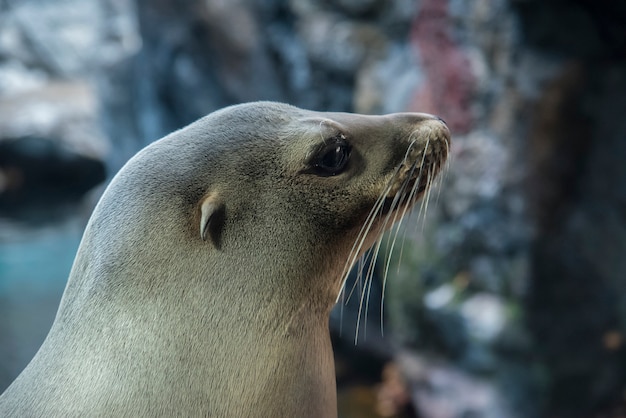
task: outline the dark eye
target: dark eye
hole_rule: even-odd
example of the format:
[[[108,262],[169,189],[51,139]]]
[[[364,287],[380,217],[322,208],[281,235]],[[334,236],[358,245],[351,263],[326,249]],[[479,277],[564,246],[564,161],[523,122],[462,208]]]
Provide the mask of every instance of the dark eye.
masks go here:
[[[351,147],[344,140],[338,140],[323,147],[313,162],[313,166],[319,175],[332,176],[339,174],[344,170],[349,160]]]

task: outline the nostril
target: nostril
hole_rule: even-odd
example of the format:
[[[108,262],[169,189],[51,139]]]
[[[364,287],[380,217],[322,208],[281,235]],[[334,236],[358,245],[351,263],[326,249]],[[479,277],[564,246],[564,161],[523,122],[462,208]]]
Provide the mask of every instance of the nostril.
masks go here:
[[[443,119],[440,117],[435,115],[434,118],[441,122],[445,125],[447,126],[447,124],[444,119]]]

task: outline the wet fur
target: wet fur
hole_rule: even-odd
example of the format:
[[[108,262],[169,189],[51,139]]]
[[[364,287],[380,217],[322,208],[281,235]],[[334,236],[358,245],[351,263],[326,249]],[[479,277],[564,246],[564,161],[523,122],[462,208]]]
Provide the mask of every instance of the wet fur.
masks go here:
[[[214,113],[154,143],[132,158],[111,182],[97,206],[85,231],[54,325],[36,356],[0,399],[0,417],[61,416],[333,417],[337,414],[333,356],[328,327],[329,314],[342,288],[346,270],[414,203],[398,204],[385,221],[378,213],[368,229],[361,229],[380,196],[394,188],[402,190],[396,167],[406,159],[408,144],[422,148],[424,132],[436,132],[430,140],[442,155],[427,175],[433,177],[447,154],[448,132],[444,125],[427,115],[411,114],[376,116],[310,112],[278,103],[260,102],[227,108]],[[353,147],[349,170],[338,176],[321,177],[301,172],[316,145],[339,132],[346,135]],[[202,203],[208,195],[220,205],[221,213],[208,235],[202,231]]]

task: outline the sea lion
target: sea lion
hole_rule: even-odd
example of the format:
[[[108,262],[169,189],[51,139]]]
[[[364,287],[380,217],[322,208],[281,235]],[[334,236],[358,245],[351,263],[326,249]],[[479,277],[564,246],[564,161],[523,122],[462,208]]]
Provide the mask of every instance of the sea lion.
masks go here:
[[[426,114],[407,113],[378,116],[314,112],[279,103],[259,102],[223,108],[146,147],[130,160],[113,179],[97,205],[86,228],[54,324],[34,359],[0,398],[0,417],[106,416],[337,417],[333,356],[328,325],[330,312],[342,288],[346,271],[367,248],[423,194],[447,157],[450,134],[442,120]]]

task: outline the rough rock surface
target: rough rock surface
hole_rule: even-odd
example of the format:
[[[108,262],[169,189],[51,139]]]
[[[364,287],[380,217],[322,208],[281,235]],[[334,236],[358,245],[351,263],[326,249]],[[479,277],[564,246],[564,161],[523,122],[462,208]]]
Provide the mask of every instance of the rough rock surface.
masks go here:
[[[123,27],[115,28],[130,19],[123,12],[107,9],[115,2],[99,2],[94,0],[54,2],[27,0],[18,2],[10,1],[0,3],[0,151],[0,214],[22,218],[33,212],[43,215],[42,208],[49,210],[60,202],[75,201],[105,179],[105,163],[110,152],[110,147],[99,121],[99,97],[92,81],[94,71],[117,60],[128,49],[132,49],[132,42]]]
[[[626,6],[621,1],[460,0],[287,0],[136,0],[0,0],[0,149],[8,141],[32,136],[57,145],[77,157],[103,162],[114,173],[137,149],[211,111],[233,103],[258,99],[286,101],[310,109],[383,113],[413,110],[436,113],[447,121],[454,134],[451,163],[426,212],[410,220],[399,269],[391,268],[385,292],[385,339],[378,334],[382,285],[375,282],[367,327],[363,322],[358,348],[377,361],[359,361],[357,369],[373,363],[374,373],[383,374],[383,362],[392,362],[406,377],[406,393],[420,417],[586,417],[624,414],[626,307],[626,122]],[[343,352],[353,345],[358,305],[353,298],[343,311],[334,311],[331,326],[343,333],[335,341]],[[22,179],[3,162],[0,154],[0,195]],[[350,354],[337,361],[340,375],[347,376]]]

